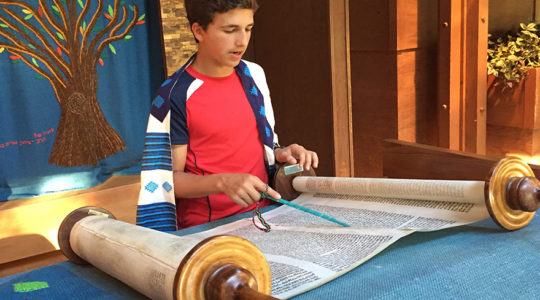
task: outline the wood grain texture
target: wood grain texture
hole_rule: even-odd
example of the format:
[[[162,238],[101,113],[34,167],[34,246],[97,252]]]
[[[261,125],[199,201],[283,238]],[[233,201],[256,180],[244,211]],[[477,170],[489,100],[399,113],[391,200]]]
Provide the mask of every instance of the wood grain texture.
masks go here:
[[[60,255],[54,254],[59,249],[57,239],[57,232],[62,221],[71,211],[84,206],[95,206],[102,207],[112,212],[118,219],[131,223],[135,223],[137,202],[140,187],[138,175],[114,176],[102,184],[91,189],[62,193],[27,199],[14,200],[0,203],[0,259],[0,277],[6,268],[10,270],[21,270],[42,264],[42,265],[58,261]]]
[[[335,176],[349,177],[354,175],[354,154],[352,128],[352,113],[350,68],[349,25],[349,9],[348,0],[340,0],[338,1],[329,1],[330,48],[332,76],[333,121],[334,139],[334,162]]]
[[[384,167],[383,176],[393,178],[428,179],[474,180],[486,180],[488,177],[492,168],[497,164],[499,158],[485,156],[455,151],[443,148],[399,141],[390,139],[384,141],[383,165]],[[537,177],[540,176],[540,166],[530,165]]]

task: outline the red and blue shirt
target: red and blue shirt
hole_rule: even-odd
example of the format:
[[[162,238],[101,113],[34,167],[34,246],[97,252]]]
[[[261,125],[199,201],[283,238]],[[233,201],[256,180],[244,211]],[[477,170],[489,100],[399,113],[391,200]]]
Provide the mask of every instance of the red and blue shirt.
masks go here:
[[[170,144],[188,145],[185,172],[202,176],[218,173],[250,173],[267,182],[274,169],[273,145],[278,140],[273,130],[274,124],[273,111],[263,69],[258,65],[242,60],[230,76],[222,78],[214,78],[203,75],[188,67],[193,59],[165,81],[154,99],[147,130],[141,173],[141,190],[137,214],[137,224],[143,226],[165,231],[172,231],[172,216],[178,216],[179,225],[183,228],[245,211],[252,208],[243,208],[235,204],[223,194],[218,194],[196,199],[179,199],[175,202],[172,181],[172,165]]]

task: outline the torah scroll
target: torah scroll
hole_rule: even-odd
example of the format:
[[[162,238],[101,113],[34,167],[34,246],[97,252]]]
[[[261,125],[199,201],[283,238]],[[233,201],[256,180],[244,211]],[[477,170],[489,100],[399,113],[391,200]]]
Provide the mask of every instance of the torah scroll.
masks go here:
[[[250,219],[245,219],[193,235],[200,239],[217,234],[229,234],[243,237],[255,244],[262,251],[270,265],[272,276],[272,295],[279,298],[288,298],[317,287],[351,270],[369,259],[402,237],[417,231],[431,231],[473,223],[491,217],[485,202],[498,195],[507,187],[507,178],[531,177],[526,164],[514,161],[511,166],[503,165],[501,170],[506,168],[502,177],[497,172],[491,175],[493,180],[487,183],[478,181],[403,180],[399,179],[315,177],[299,176],[292,180],[292,185],[300,194],[293,202],[336,218],[352,226],[342,227],[331,222],[286,206],[279,207],[263,214],[264,219],[271,225],[272,230],[265,234],[252,225]],[[534,212],[519,212],[507,207],[511,211],[510,218],[517,218],[518,224],[534,216]],[[498,180],[505,180],[501,185]]]

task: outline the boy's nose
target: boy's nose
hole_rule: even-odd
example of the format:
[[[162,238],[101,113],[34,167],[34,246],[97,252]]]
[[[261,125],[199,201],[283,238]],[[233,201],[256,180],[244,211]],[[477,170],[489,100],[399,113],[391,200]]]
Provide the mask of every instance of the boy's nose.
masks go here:
[[[250,35],[250,34],[251,33],[243,31],[245,32],[240,32],[236,40],[237,46],[245,46],[249,43]]]

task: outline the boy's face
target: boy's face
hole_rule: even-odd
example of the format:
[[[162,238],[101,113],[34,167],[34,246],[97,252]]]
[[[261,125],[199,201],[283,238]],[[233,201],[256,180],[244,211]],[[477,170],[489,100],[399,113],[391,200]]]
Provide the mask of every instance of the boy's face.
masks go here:
[[[215,73],[214,76],[225,76],[231,73],[233,68],[238,64],[248,45],[250,39],[252,27],[254,23],[253,18],[254,12],[250,9],[234,9],[223,13],[216,13],[213,20],[204,31],[196,22],[192,28],[195,36],[199,42],[199,52],[197,59],[203,60],[205,65],[212,68],[211,73]]]

